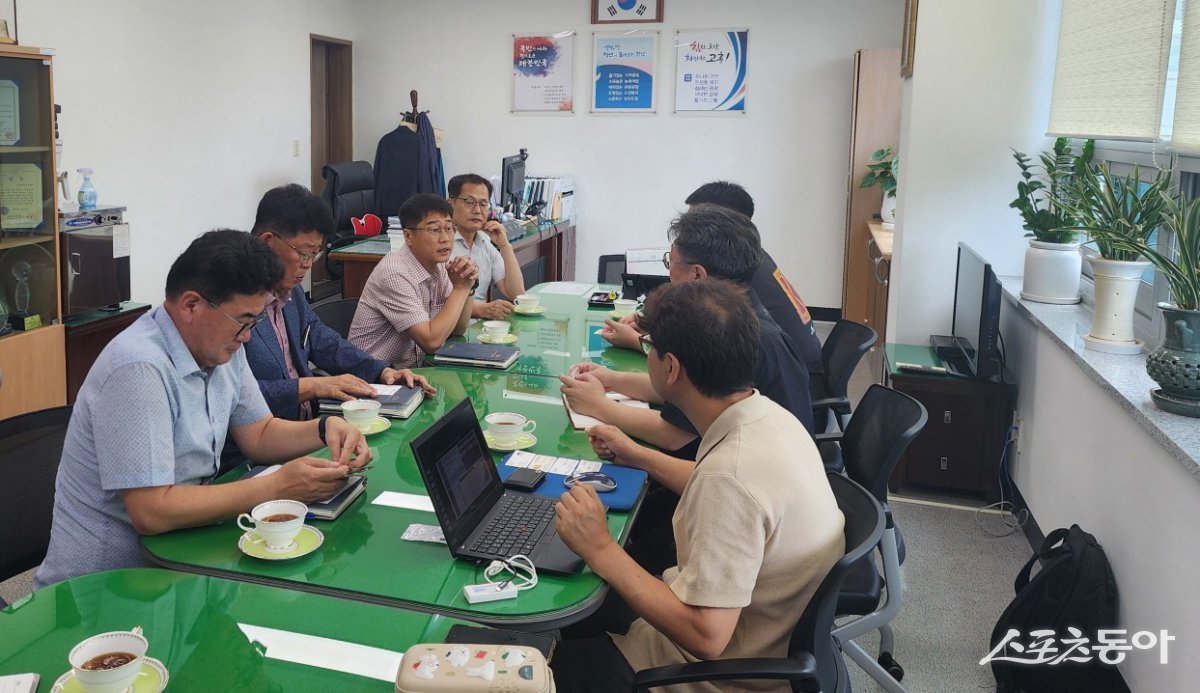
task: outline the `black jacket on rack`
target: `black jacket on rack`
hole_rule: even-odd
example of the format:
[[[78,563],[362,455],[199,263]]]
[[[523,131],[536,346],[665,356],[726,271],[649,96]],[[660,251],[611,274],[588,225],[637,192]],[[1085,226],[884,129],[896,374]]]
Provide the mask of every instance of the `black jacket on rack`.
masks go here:
[[[444,177],[442,173],[441,156],[436,144],[433,127],[427,115],[423,113],[417,117],[418,130],[414,133],[405,123],[382,137],[378,143],[374,167],[376,214],[384,219],[397,215],[401,204],[416,193],[434,193],[445,197]]]

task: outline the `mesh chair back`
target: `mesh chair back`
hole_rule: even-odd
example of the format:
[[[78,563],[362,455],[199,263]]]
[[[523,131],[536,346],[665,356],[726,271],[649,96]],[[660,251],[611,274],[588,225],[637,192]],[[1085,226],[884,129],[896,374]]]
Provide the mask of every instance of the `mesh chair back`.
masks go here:
[[[624,273],[626,265],[626,259],[624,254],[615,254],[613,255],[602,255],[599,259],[598,277],[597,282],[602,284],[619,285],[622,283],[622,274]]]
[[[359,299],[342,299],[317,305],[313,307],[315,313],[325,325],[331,328],[344,338],[348,338],[350,327],[358,305]]]
[[[927,422],[927,413],[922,404],[908,395],[880,385],[872,385],[859,402],[841,440],[842,459],[848,476],[869,490],[880,503],[887,503],[887,483],[900,457]]]
[[[822,346],[822,362],[824,371],[822,378],[825,391],[818,394],[822,397],[846,397],[850,378],[861,358],[877,342],[878,336],[875,330],[867,326],[848,320],[839,320],[834,326]]]
[[[65,406],[21,415],[0,422],[0,471],[6,480],[0,486],[0,569],[0,580],[5,580],[40,564],[44,558],[49,544],[57,473],[72,407]]]
[[[790,642],[790,653],[805,651],[812,653],[816,660],[820,690],[831,693],[849,688],[844,662],[840,649],[834,642],[832,633],[838,596],[843,581],[851,565],[869,553],[878,543],[883,535],[885,522],[882,508],[867,490],[840,474],[831,473],[827,476],[838,506],[845,518],[844,534],[846,551],[822,581],[797,624]]]

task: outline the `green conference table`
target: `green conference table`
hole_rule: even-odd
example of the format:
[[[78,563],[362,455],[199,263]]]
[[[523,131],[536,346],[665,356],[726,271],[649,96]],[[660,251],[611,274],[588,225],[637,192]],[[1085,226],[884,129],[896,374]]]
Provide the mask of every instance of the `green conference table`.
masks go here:
[[[469,604],[462,595],[462,586],[486,582],[482,566],[452,558],[446,545],[405,541],[400,538],[410,524],[438,525],[434,513],[374,504],[383,491],[428,495],[407,443],[465,397],[470,397],[480,418],[493,411],[514,411],[538,422],[533,453],[596,460],[585,433],[572,429],[561,401],[558,379],[488,370],[435,368],[418,370],[439,390],[407,420],[394,420],[390,429],[367,438],[377,460],[367,474],[367,490],[336,521],[310,521],[325,535],[324,545],[309,555],[287,561],[269,562],[243,555],[236,546],[242,532],[233,521],[141,538],[143,553],[154,563],[164,567],[448,615],[477,622],[525,630],[545,630],[578,621],[600,606],[608,585],[586,567],[574,576],[540,575],[537,588],[522,592],[516,600]],[[608,525],[613,537],[623,544],[638,506],[631,513],[609,512]],[[224,478],[236,478],[246,470],[243,466]]]
[[[38,591],[0,611],[0,675],[28,673],[40,674],[39,691],[49,691],[58,677],[71,669],[66,657],[75,644],[95,634],[141,626],[150,645],[147,655],[161,661],[169,673],[168,691],[393,691],[395,669],[403,652],[414,644],[443,642],[450,626],[462,622],[442,616],[383,607],[247,583],[155,569],[126,569],[80,576]]]
[[[512,313],[509,319],[512,334],[518,336],[515,345],[522,351],[516,362],[504,372],[540,376],[554,376],[568,372],[571,366],[582,361],[597,362],[614,370],[646,372],[645,357],[641,352],[612,346],[596,333],[611,315],[611,309],[589,307],[587,301],[596,285],[571,282],[553,282],[538,285],[530,289],[530,293],[537,293],[546,311],[536,314]],[[477,320],[469,328],[465,336],[451,338],[456,341],[478,342],[483,320]],[[578,292],[571,294],[557,292],[577,287]]]

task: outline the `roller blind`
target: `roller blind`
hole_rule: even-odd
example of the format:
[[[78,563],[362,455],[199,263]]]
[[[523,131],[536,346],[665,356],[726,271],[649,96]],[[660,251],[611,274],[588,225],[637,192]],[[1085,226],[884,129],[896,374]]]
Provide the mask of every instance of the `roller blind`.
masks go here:
[[[1175,0],[1063,0],[1048,135],[1117,140],[1155,141],[1159,134],[1175,4]]]
[[[1183,16],[1183,27],[1178,68],[1178,76],[1171,149],[1178,152],[1188,154],[1200,154],[1200,0],[1185,0]]]

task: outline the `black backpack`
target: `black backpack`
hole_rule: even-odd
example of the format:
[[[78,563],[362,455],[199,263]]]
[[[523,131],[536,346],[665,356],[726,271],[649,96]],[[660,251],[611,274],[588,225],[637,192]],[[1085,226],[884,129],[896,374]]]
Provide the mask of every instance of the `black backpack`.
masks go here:
[[[1031,644],[1030,632],[1042,629],[1053,630],[1060,654],[1071,648],[1063,640],[1071,637],[1068,627],[1078,628],[1091,645],[1095,644],[1098,630],[1116,628],[1118,600],[1116,582],[1104,551],[1092,535],[1073,525],[1069,529],[1061,528],[1050,533],[1035,554],[1019,572],[1014,584],[1016,596],[1000,617],[992,633],[990,651],[994,650],[1013,628],[1021,633],[1012,642]],[[1103,663],[1090,647],[1091,661],[1031,664],[991,660],[998,693],[1099,693],[1129,691],[1115,665]],[[1018,658],[1032,657],[1007,647],[998,654]],[[1044,561],[1042,569],[1030,579],[1031,568],[1039,559]]]

